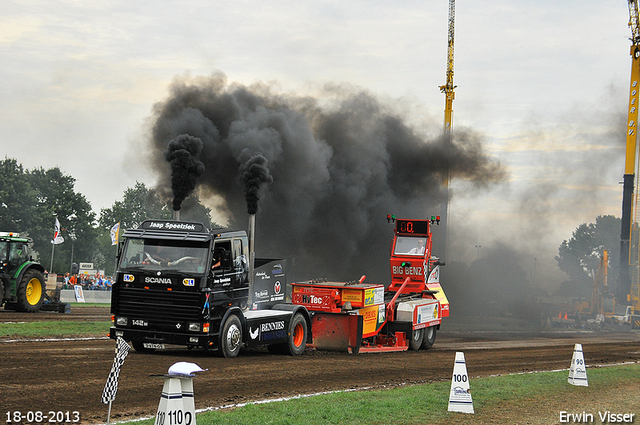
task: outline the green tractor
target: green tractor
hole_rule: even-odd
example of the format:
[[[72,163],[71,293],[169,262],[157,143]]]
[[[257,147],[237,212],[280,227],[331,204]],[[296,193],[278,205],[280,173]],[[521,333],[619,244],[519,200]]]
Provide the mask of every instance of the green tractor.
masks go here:
[[[46,298],[46,283],[44,277],[44,267],[33,260],[29,246],[32,242],[32,238],[20,237],[16,233],[0,232],[0,306],[4,305],[6,309],[28,312],[36,312],[40,310]]]

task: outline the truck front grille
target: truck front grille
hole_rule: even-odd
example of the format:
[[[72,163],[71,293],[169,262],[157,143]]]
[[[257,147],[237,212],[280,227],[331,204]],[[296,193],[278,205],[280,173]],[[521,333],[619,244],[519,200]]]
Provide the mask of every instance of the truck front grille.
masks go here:
[[[118,302],[116,314],[122,316],[133,318],[139,317],[149,321],[158,323],[167,322],[199,321],[201,316],[200,293],[196,292],[176,291],[157,291],[138,288],[130,288],[122,287],[118,289]]]

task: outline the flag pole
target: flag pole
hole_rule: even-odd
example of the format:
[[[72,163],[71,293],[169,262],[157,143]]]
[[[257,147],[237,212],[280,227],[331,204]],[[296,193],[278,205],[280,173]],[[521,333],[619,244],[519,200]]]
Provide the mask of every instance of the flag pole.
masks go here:
[[[58,218],[56,217],[55,221],[53,238],[51,242],[52,244],[51,265],[49,271],[50,273],[53,269],[53,265],[54,255],[55,245],[63,242],[64,240],[62,236],[60,234],[60,224]]]
[[[110,415],[112,403],[112,400],[109,400],[108,411],[108,413],[106,425],[109,425],[110,423]]]
[[[52,241],[52,248],[51,261],[51,265],[49,271],[49,273],[52,273],[53,267],[54,252],[55,246],[55,241]]]

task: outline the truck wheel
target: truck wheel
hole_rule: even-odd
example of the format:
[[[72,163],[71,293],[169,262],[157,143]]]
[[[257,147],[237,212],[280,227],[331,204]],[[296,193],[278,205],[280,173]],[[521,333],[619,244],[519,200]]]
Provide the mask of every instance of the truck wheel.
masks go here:
[[[242,326],[239,318],[235,315],[231,315],[225,322],[220,337],[220,345],[219,343],[221,354],[226,358],[233,358],[238,355],[242,344]]]
[[[40,308],[44,300],[45,290],[44,278],[41,272],[35,269],[30,269],[25,272],[17,289],[17,306],[19,311],[33,312],[37,312]]]
[[[302,355],[306,347],[307,335],[308,332],[307,323],[303,315],[299,313],[295,315],[290,323],[288,334],[288,339],[289,353],[292,355]]]
[[[422,348],[424,349],[428,349],[432,347],[435,341],[436,337],[436,328],[437,327],[433,326],[422,330],[424,331],[424,335],[422,343]]]
[[[289,325],[289,329],[287,333],[287,343],[274,344],[266,346],[270,354],[289,355],[302,355],[306,347],[306,343],[308,332],[308,328],[307,323],[302,314],[297,313],[292,319]]]
[[[412,336],[410,341],[409,346],[411,350],[419,350],[423,343],[424,337],[424,329],[419,329],[417,330],[413,330],[412,332]]]

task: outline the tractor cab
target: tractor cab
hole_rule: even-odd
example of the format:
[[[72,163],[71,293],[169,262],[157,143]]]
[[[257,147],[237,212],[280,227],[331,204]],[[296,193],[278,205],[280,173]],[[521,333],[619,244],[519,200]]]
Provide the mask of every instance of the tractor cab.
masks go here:
[[[10,274],[16,270],[20,266],[31,259],[28,245],[31,240],[27,238],[20,238],[16,233],[0,232],[0,267],[5,273]]]

